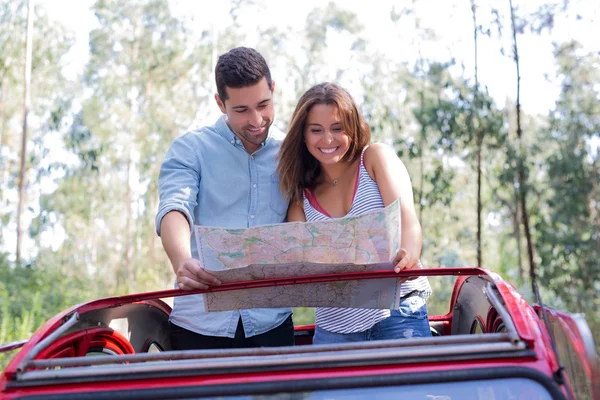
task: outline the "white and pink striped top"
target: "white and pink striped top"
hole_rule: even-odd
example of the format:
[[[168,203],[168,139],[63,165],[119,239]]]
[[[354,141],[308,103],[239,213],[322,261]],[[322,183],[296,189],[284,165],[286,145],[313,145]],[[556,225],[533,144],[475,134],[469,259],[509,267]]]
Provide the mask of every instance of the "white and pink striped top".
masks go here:
[[[342,333],[348,333],[361,332],[369,329],[378,322],[390,316],[390,310],[338,308],[316,308],[316,324],[321,328],[331,332]],[[384,204],[376,182],[370,177],[364,165],[364,149],[359,166],[359,172],[356,179],[354,196],[351,208],[347,215],[359,215],[366,212],[384,208]],[[322,221],[332,218],[319,204],[312,190],[306,189],[304,193],[303,207],[307,221]],[[405,282],[400,285],[400,295],[404,296],[414,291],[423,292],[427,297],[432,290],[426,277],[419,278]]]

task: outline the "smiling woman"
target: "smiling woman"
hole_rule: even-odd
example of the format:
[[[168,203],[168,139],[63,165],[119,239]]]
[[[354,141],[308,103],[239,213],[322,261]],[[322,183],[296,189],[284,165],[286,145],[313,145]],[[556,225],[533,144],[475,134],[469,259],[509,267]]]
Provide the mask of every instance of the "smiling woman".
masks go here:
[[[321,221],[353,215],[358,215],[388,206],[400,198],[401,220],[401,239],[392,250],[393,260],[380,259],[375,262],[393,262],[395,271],[422,267],[419,259],[421,248],[421,228],[415,212],[411,182],[405,167],[389,147],[379,144],[370,145],[370,130],[349,93],[336,84],[326,82],[310,88],[300,99],[294,112],[288,133],[281,146],[278,169],[282,191],[291,201],[288,213],[288,222],[303,221]],[[420,277],[397,285],[401,300],[399,308],[382,310],[342,308],[317,308],[314,342],[318,344],[384,339],[430,336],[430,331],[427,321],[426,301],[432,291],[426,277]]]
[[[342,160],[350,148],[352,142],[349,136],[345,132],[344,126],[341,121],[337,106],[330,104],[317,104],[309,110],[306,120],[305,139],[306,146],[310,153],[322,164],[335,164]],[[329,177],[324,176],[325,183],[337,184],[341,175],[338,175],[338,177],[332,181]]]
[[[361,152],[370,144],[370,130],[349,93],[338,85],[330,83],[323,83],[308,90],[300,99],[293,114],[287,134],[280,151],[278,170],[280,178],[282,193],[293,202],[302,201],[304,189],[312,187],[327,180],[331,186],[334,180],[340,181],[341,173],[347,164],[354,165],[360,158]],[[323,168],[322,160],[328,166]],[[326,169],[331,174],[323,174]]]

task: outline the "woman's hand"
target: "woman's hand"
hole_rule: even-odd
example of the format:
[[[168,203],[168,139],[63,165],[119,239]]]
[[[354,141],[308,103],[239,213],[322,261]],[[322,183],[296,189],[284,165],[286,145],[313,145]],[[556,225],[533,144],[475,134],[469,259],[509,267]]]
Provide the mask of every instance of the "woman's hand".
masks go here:
[[[413,256],[405,249],[401,248],[396,255],[393,261],[394,265],[394,271],[398,274],[401,270],[408,269],[417,269],[422,268],[420,261],[417,257]]]

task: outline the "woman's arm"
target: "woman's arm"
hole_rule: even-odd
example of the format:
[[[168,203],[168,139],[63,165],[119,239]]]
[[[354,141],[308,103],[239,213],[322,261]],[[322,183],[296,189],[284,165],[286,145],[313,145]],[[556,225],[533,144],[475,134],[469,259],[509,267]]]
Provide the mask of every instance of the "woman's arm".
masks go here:
[[[389,205],[399,198],[401,207],[401,248],[394,260],[397,271],[407,268],[418,268],[422,242],[422,233],[414,205],[412,186],[407,169],[391,147],[383,144],[373,144],[364,152],[364,162],[367,170],[378,186],[385,206]]]

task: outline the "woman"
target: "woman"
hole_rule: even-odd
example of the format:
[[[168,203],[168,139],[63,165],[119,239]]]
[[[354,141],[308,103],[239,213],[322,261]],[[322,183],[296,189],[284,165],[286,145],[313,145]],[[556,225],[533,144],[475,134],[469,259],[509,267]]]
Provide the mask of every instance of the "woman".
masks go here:
[[[382,144],[370,145],[370,130],[349,93],[335,83],[322,83],[311,88],[302,96],[293,114],[289,129],[280,149],[278,171],[282,193],[289,198],[288,221],[316,221],[353,215],[383,208],[400,198],[401,208],[401,238],[400,249],[394,259],[396,273],[403,269],[422,268],[419,259],[422,241],[421,230],[414,207],[411,183],[406,168],[390,147]],[[316,328],[313,340],[315,344],[430,336],[425,302],[431,291],[428,281],[424,276],[400,284],[401,301],[399,310],[388,310],[316,308]]]

